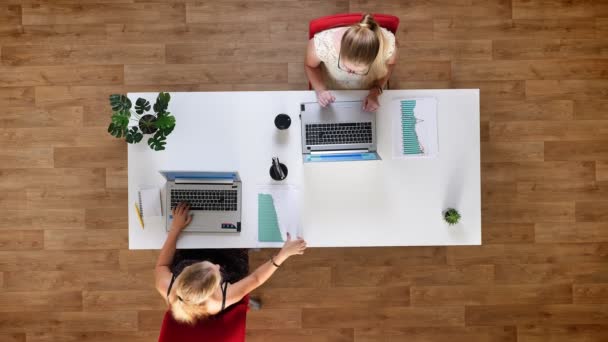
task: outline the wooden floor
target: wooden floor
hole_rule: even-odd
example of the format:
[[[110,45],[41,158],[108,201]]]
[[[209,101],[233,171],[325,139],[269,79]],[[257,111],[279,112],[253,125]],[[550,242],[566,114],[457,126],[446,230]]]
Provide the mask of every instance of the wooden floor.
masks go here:
[[[400,16],[400,54],[392,88],[481,88],[483,246],[461,247],[311,249],[306,256],[290,260],[259,293],[264,301],[264,310],[248,314],[248,341],[451,341],[560,341],[608,341],[608,0],[411,0],[407,1],[241,0],[3,0],[0,5],[0,285],[0,341],[155,341],[165,306],[153,289],[152,268],[158,252],[127,250],[126,145],[105,133],[109,119],[108,94],[135,91],[183,91],[307,89],[302,63],[310,18],[339,12],[376,11]],[[267,258],[271,250],[252,254],[252,268]]]

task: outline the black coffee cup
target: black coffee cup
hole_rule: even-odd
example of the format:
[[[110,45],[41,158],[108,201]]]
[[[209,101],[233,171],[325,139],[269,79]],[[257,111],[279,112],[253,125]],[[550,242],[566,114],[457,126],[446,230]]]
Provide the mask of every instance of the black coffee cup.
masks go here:
[[[277,181],[281,181],[285,179],[287,177],[288,173],[288,169],[286,165],[282,163],[278,162],[278,164],[277,164],[282,172],[282,176],[278,171],[274,163],[274,161],[270,168],[269,173],[272,179],[273,179]]]
[[[280,130],[284,130],[289,128],[291,124],[291,119],[288,114],[281,113],[276,116],[274,122],[276,127]]]

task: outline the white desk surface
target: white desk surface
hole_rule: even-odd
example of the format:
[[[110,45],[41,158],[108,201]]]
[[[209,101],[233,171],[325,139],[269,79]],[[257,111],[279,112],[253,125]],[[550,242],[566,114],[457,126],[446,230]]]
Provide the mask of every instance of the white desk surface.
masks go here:
[[[381,97],[381,106],[377,114],[378,151],[383,161],[316,163],[303,164],[301,153],[299,103],[316,101],[313,91],[171,93],[170,112],[176,116],[176,128],[168,138],[166,151],[152,151],[145,142],[128,146],[129,249],[160,249],[166,238],[164,218],[147,218],[143,230],[139,224],[132,204],[136,202],[138,187],[149,185],[163,187],[164,181],[157,170],[239,171],[243,183],[242,230],[240,234],[217,234],[183,233],[178,242],[178,248],[252,248],[260,246],[257,241],[257,185],[262,184],[279,184],[270,178],[268,173],[272,157],[277,156],[288,166],[289,174],[283,183],[298,186],[301,196],[301,221],[303,236],[311,247],[458,245],[481,245],[479,94],[477,89],[452,90],[387,90]],[[392,159],[391,124],[388,109],[391,99],[430,96],[438,99],[438,121],[439,155],[432,159]],[[442,211],[449,207],[457,208],[462,216],[461,223],[451,227],[443,221]],[[277,130],[273,122],[277,113],[287,113],[292,119],[292,126],[286,131]],[[334,91],[337,100],[362,100],[366,91]],[[140,96],[154,103],[157,93],[130,93],[129,97],[134,102]]]

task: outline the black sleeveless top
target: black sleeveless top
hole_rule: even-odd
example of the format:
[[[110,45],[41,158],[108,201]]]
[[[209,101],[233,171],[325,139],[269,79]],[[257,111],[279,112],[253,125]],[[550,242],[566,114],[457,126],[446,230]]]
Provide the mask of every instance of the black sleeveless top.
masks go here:
[[[222,292],[222,302],[221,311],[225,310],[226,292],[229,283],[237,282],[247,276],[249,272],[248,249],[189,249],[185,250],[177,250],[170,268],[172,273],[172,278],[167,291],[167,299],[169,295],[175,279],[186,267],[198,262],[205,261],[220,265],[220,272],[222,276],[221,288]]]

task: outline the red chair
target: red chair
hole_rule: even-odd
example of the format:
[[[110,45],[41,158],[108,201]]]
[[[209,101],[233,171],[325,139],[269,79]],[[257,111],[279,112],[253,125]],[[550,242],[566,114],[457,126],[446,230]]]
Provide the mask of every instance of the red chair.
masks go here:
[[[245,296],[242,300],[226,309],[221,313],[204,320],[200,320],[193,326],[175,321],[170,311],[166,312],[163,320],[158,342],[205,342],[209,341],[218,342],[245,342],[246,316],[248,309],[249,296]]]
[[[339,14],[321,17],[310,21],[309,26],[309,39],[312,39],[316,33],[329,29],[338,27],[349,26],[354,24],[360,22],[363,16],[363,13],[348,13],[346,14]],[[382,14],[372,14],[376,22],[382,27],[388,30],[394,34],[396,34],[400,21],[398,17],[392,15]],[[309,90],[312,89],[310,82],[309,84]]]

